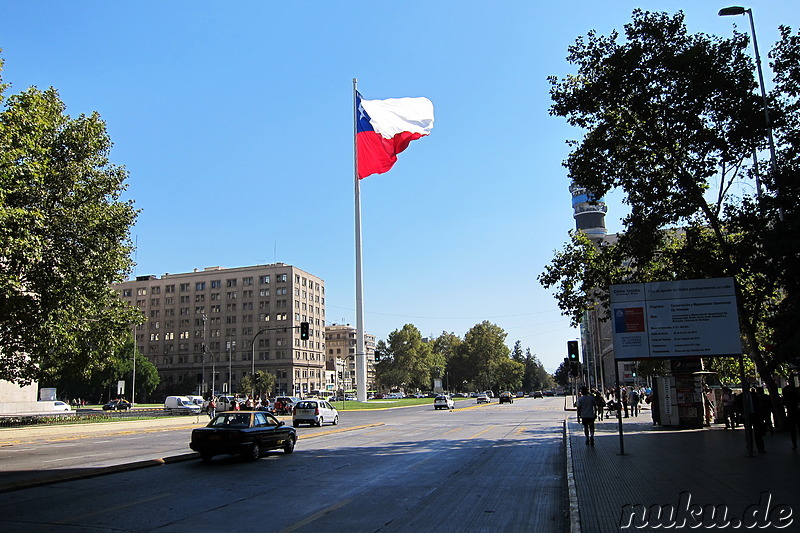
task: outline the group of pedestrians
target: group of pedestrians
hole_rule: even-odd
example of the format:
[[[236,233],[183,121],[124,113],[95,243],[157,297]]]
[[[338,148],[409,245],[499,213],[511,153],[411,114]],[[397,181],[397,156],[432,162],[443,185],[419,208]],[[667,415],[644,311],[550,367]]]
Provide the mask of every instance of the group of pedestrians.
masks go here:
[[[752,387],[749,395],[735,394],[730,387],[722,387],[719,401],[722,407],[721,417],[726,429],[735,429],[744,424],[745,409],[752,427],[754,442],[759,453],[766,453],[764,438],[767,433],[772,434],[778,422],[782,417],[775,416],[775,409],[785,409],[785,426],[789,431],[793,450],[797,450],[797,434],[800,427],[800,395],[792,377],[782,389],[780,400],[774,405],[762,386]],[[580,390],[580,395],[575,404],[577,411],[578,422],[583,424],[587,445],[594,446],[595,422],[598,418],[602,421],[604,408],[610,413],[625,410],[624,416],[638,416],[641,397],[646,394],[645,401],[652,405],[654,424],[658,425],[658,409],[655,396],[652,392],[641,389],[623,387],[619,393],[619,402],[614,400],[615,389],[606,390],[606,400],[600,391],[583,386]],[[710,425],[715,418],[716,410],[713,393],[708,387],[704,387],[703,392],[706,425]]]
[[[279,400],[271,399],[266,396],[252,396],[242,397],[236,396],[232,398],[221,396],[211,396],[204,406],[210,418],[215,416],[217,409],[221,408],[225,410],[246,410],[269,411],[278,414],[285,414],[286,406]]]

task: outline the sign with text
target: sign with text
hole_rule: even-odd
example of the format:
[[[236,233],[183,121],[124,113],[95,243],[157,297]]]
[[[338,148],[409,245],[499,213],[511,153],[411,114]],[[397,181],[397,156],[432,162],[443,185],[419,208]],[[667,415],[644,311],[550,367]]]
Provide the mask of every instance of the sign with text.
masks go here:
[[[615,360],[625,360],[652,358],[735,356],[741,355],[741,344],[734,281],[731,277],[713,279],[616,285],[610,286],[610,294]]]

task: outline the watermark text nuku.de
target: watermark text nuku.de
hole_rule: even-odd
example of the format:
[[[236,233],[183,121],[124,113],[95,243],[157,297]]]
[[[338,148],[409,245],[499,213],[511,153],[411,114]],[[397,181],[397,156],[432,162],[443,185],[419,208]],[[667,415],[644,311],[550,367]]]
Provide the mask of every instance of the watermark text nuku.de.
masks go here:
[[[712,504],[702,505],[692,502],[692,495],[688,492],[681,492],[677,505],[669,504],[659,505],[627,504],[623,506],[619,525],[621,529],[660,528],[696,528],[701,529],[726,528],[737,529],[762,528],[770,528],[783,529],[793,524],[793,510],[789,505],[773,503],[772,493],[762,491],[758,503],[747,506],[740,515],[733,515],[725,504]]]

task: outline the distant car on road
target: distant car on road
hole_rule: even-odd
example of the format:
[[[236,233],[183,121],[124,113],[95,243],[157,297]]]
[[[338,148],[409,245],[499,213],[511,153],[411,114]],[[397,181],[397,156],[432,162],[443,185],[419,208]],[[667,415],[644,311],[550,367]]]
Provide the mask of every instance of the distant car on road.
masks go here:
[[[531,393],[531,397],[536,398],[543,398],[543,392],[540,390],[538,390]]]
[[[336,426],[339,421],[338,410],[325,400],[313,399],[301,400],[293,406],[293,426],[297,427],[302,423],[307,423],[311,425],[322,426],[325,420]]]
[[[505,391],[500,393],[499,398],[499,402],[500,404],[505,403],[511,403],[513,404],[514,399],[512,393],[507,391]]]
[[[476,400],[477,404],[488,403],[486,404],[490,403],[490,401],[489,396],[484,393],[482,393],[477,396]]]
[[[131,404],[124,400],[113,400],[108,402],[102,406],[102,410],[106,411],[111,410],[123,410],[127,411],[131,408]]]
[[[265,450],[282,449],[284,453],[289,454],[293,452],[297,438],[295,429],[288,426],[270,413],[261,411],[228,411],[217,415],[203,428],[193,429],[191,437],[190,448],[199,453],[204,462],[210,461],[214,455],[227,454],[239,454],[253,461],[257,460]]]
[[[436,410],[443,409],[454,409],[454,400],[446,395],[438,395],[434,400],[433,405]]]

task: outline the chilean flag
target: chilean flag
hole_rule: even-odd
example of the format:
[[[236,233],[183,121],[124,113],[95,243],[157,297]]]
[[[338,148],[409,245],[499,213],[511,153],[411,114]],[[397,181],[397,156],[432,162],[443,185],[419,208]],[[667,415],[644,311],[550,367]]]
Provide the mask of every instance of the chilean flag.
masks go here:
[[[408,147],[410,142],[429,134],[433,126],[434,119],[433,104],[426,98],[398,98],[382,100],[364,100],[356,91],[356,105],[357,115],[356,120],[357,172],[358,178],[362,179],[372,174],[384,173],[390,170],[397,160],[397,155]]]

